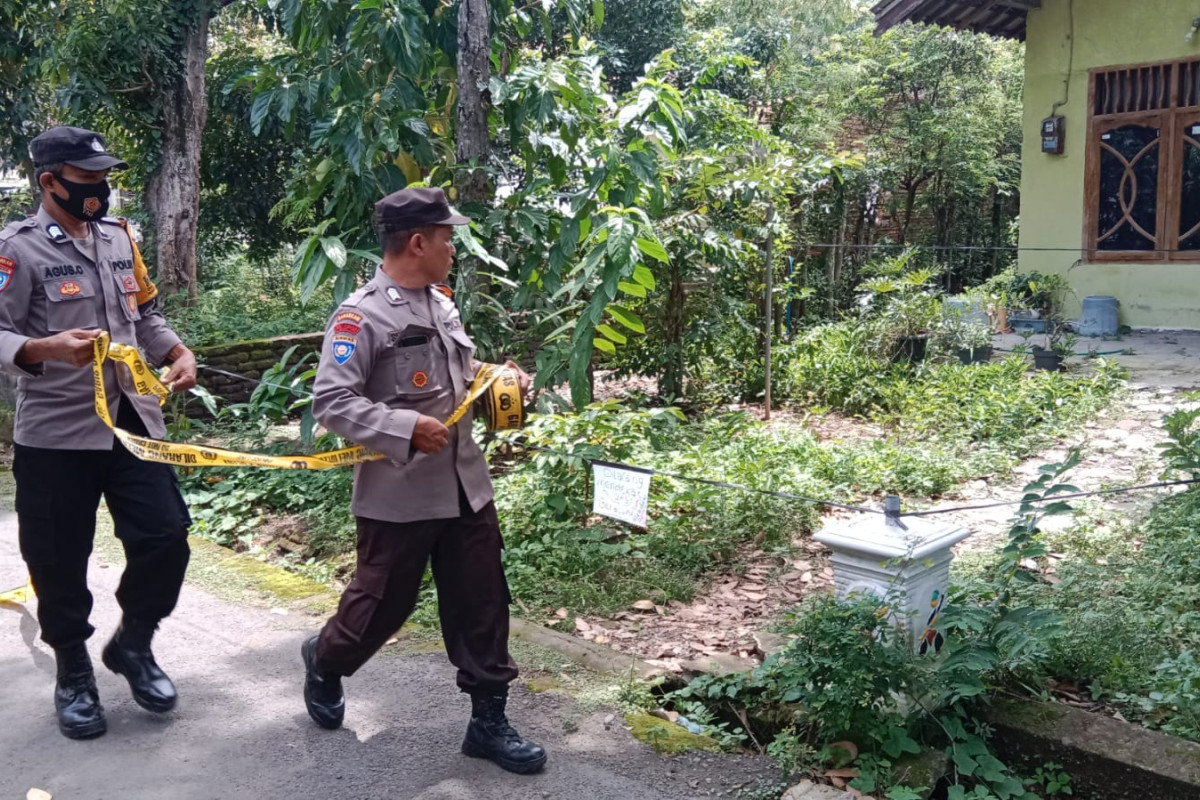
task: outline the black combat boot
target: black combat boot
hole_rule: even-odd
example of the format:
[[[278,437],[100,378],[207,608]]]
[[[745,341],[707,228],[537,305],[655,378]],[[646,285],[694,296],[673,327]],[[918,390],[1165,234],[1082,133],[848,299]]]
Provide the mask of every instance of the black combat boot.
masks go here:
[[[109,670],[126,678],[130,686],[133,698],[138,705],[149,711],[160,713],[172,710],[177,703],[177,694],[173,683],[157,664],[151,651],[150,644],[157,624],[126,618],[102,652],[102,661]]]
[[[342,724],[345,712],[345,701],[340,676],[325,673],[319,668],[316,658],[316,647],[319,636],[314,635],[302,644],[302,655],[305,665],[306,675],[303,695],[309,715],[319,726],[331,730],[339,728]]]
[[[57,680],[54,699],[60,730],[64,736],[73,739],[87,739],[97,737],[106,732],[106,723],[103,708],[100,704],[91,661],[85,644],[80,643],[55,650],[57,666]]]
[[[500,691],[472,693],[472,715],[462,747],[462,752],[469,757],[489,759],[505,770],[519,774],[531,774],[542,770],[547,758],[546,753],[540,745],[524,739],[510,725],[505,714],[507,693],[504,689]]]

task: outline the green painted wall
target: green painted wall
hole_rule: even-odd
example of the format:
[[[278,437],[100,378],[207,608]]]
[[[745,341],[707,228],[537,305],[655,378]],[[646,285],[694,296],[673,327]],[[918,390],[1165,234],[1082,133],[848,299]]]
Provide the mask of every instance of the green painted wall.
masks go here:
[[[1066,154],[1058,157],[1040,153],[1040,122],[1065,95],[1071,45],[1069,0],[1044,0],[1043,8],[1029,13],[1024,106],[1024,139],[1020,244],[1024,248],[1083,248],[1084,180],[1089,69],[1200,55],[1200,35],[1190,42],[1185,39],[1194,18],[1200,17],[1200,0],[1074,0],[1074,57],[1070,71],[1069,102],[1058,111],[1067,118]],[[1112,295],[1121,302],[1121,322],[1135,327],[1200,329],[1200,264],[1075,264],[1082,253],[1022,251],[1019,260],[1021,271],[1066,272],[1077,296],[1072,313],[1077,313],[1080,299],[1090,295]]]

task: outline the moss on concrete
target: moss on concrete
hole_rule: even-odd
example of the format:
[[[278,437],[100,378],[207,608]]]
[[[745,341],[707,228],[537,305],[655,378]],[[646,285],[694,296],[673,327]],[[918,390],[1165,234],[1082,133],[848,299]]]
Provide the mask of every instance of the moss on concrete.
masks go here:
[[[996,709],[1012,722],[1020,724],[1024,729],[1043,735],[1053,736],[1068,712],[1068,708],[1052,703],[1015,702],[999,700],[995,704]]]
[[[562,684],[555,678],[550,676],[536,677],[528,682],[528,689],[533,693],[538,694],[563,689]]]
[[[313,597],[325,593],[327,589],[322,585],[287,571],[281,568],[242,554],[236,553],[210,541],[193,536],[189,538],[194,560],[200,562],[197,566],[201,569],[221,568],[235,574],[250,588],[285,601],[294,601]]]
[[[709,737],[692,733],[683,727],[645,713],[627,713],[625,720],[635,738],[649,745],[658,752],[668,754],[676,754],[692,750],[714,751],[719,750],[719,745]]]

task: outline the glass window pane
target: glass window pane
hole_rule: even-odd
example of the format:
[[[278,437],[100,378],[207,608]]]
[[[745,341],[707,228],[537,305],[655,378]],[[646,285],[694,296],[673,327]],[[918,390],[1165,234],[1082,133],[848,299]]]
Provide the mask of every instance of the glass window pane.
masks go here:
[[[1146,251],[1156,249],[1158,208],[1157,203],[1160,151],[1160,129],[1156,126],[1128,125],[1103,133],[1101,137],[1097,249],[1104,251]]]
[[[1180,209],[1179,250],[1200,250],[1200,123],[1185,126],[1184,131]]]

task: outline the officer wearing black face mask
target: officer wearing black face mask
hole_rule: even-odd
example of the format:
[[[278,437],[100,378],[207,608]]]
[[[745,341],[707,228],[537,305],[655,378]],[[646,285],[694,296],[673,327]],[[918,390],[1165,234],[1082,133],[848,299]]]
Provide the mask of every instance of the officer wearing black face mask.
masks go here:
[[[128,562],[116,594],[123,621],[102,652],[103,665],[128,679],[135,702],[150,711],[165,712],[176,706],[176,687],[157,664],[149,645],[159,622],[175,608],[189,557],[187,534],[190,518],[171,467],[138,461],[119,442],[94,410],[93,340],[106,329],[113,341],[139,347],[153,366],[171,364],[163,381],[179,392],[195,385],[196,359],[156,309],[156,289],[122,220],[105,217],[109,201],[108,171],[128,165],[107,152],[101,135],[80,128],[56,127],[33,139],[30,150],[42,199],[38,214],[0,230],[0,370],[19,377],[14,460],[20,548],[37,594],[42,639],[55,650],[58,669],[54,700],[61,732],[73,739],[97,737],[107,730],[86,642],[94,631],[88,620],[93,602],[86,578],[100,498],[105,499]],[[161,439],[166,433],[157,398],[137,394],[127,369],[104,365],[106,381],[122,389],[109,397],[109,413],[120,428]]]

